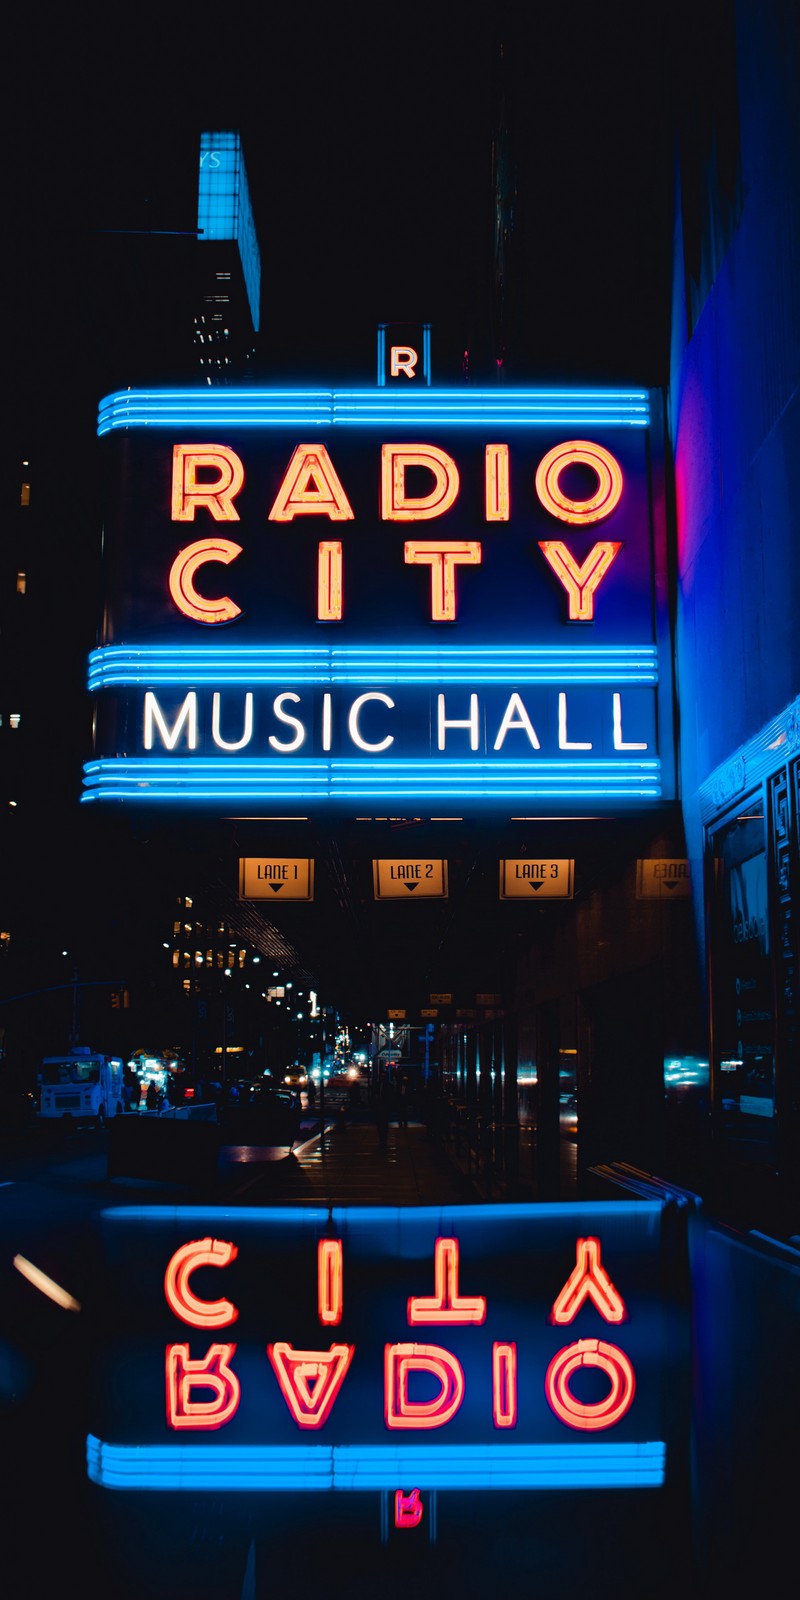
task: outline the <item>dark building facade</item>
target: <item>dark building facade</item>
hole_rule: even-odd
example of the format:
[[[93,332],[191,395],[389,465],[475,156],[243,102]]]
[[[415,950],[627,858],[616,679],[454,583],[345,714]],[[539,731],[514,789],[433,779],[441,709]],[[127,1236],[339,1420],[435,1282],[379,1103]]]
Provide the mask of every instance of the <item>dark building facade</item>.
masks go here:
[[[798,703],[800,656],[793,606],[798,583],[798,514],[793,482],[799,445],[800,293],[798,282],[800,127],[795,86],[800,58],[800,23],[794,6],[775,2],[764,6],[737,6],[720,38],[701,138],[684,115],[675,216],[670,414],[675,466],[677,601],[676,655],[679,687],[682,796],[704,985],[713,1147],[722,1166],[778,1195],[791,1232],[798,1229],[800,1062],[798,1058]]]

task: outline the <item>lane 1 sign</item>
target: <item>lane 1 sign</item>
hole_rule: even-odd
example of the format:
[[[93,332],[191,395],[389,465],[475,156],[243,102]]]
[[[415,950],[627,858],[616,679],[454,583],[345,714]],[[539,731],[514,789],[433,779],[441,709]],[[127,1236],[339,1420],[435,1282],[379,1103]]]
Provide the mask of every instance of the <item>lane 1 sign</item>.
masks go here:
[[[312,901],[314,897],[314,860],[305,858],[241,858],[239,862],[239,899],[251,899]]]
[[[376,900],[397,899],[447,898],[448,892],[447,862],[443,860],[428,860],[386,859],[373,861],[374,896]]]
[[[547,898],[573,898],[574,861],[569,859],[535,860],[528,858],[501,860],[499,880],[499,897],[504,900],[522,898],[530,901]]]

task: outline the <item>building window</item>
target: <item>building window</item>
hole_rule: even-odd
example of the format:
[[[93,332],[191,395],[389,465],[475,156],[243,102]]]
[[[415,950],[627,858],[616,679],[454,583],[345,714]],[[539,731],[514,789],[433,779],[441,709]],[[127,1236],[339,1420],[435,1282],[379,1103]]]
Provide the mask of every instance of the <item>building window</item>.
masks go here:
[[[21,485],[20,494],[20,505],[26,507],[30,505],[30,483],[27,481],[23,481]]]
[[[12,729],[18,729],[21,721],[21,714],[18,712],[9,713],[9,724]]]
[[[766,826],[759,795],[744,812],[715,830],[710,841],[713,890],[711,932],[713,983],[713,1093],[715,1120],[728,1147],[756,1162],[773,1160],[775,1139],[775,1016],[769,905],[769,878]]]
[[[26,573],[23,571],[18,571],[16,575],[16,592],[19,594],[26,594]]]

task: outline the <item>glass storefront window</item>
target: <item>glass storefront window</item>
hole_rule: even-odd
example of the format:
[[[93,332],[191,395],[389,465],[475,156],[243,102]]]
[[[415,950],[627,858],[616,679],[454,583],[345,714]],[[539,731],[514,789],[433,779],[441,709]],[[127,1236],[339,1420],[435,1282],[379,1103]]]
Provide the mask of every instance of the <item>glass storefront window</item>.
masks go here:
[[[713,834],[712,989],[714,1104],[716,1123],[729,1147],[745,1159],[758,1162],[773,1158],[775,1138],[775,1023],[768,901],[768,864],[765,818],[755,803],[747,812],[721,827]]]

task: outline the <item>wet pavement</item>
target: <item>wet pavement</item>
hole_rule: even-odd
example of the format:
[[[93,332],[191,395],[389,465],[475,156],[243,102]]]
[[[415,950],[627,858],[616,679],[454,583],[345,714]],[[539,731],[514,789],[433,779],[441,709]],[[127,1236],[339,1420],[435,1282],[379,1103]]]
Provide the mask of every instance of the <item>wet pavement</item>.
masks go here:
[[[14,1273],[3,1346],[4,1450],[10,1481],[3,1502],[6,1593],[18,1600],[41,1600],[75,1588],[85,1600],[264,1600],[290,1589],[332,1600],[408,1600],[431,1600],[453,1585],[466,1600],[521,1587],[539,1599],[663,1600],[679,1586],[684,1600],[692,1595],[686,1511],[679,1488],[653,1492],[425,1494],[426,1515],[421,1526],[396,1529],[389,1492],[258,1495],[205,1488],[202,1493],[116,1492],[89,1481],[86,1468],[87,1418],[96,1357],[82,1313],[59,1306]],[[421,1208],[482,1205],[487,1199],[468,1162],[418,1120],[390,1125],[385,1145],[366,1107],[345,1117],[334,1109],[321,1125],[307,1116],[291,1156],[280,1159],[259,1147],[227,1149],[211,1185],[179,1186],[126,1177],[108,1179],[102,1141],[58,1151],[33,1174],[5,1176],[4,1244],[11,1237],[90,1306],[102,1291],[104,1268],[95,1222],[102,1208],[136,1205],[328,1210],[355,1207]],[[16,1206],[26,1219],[9,1232]]]

